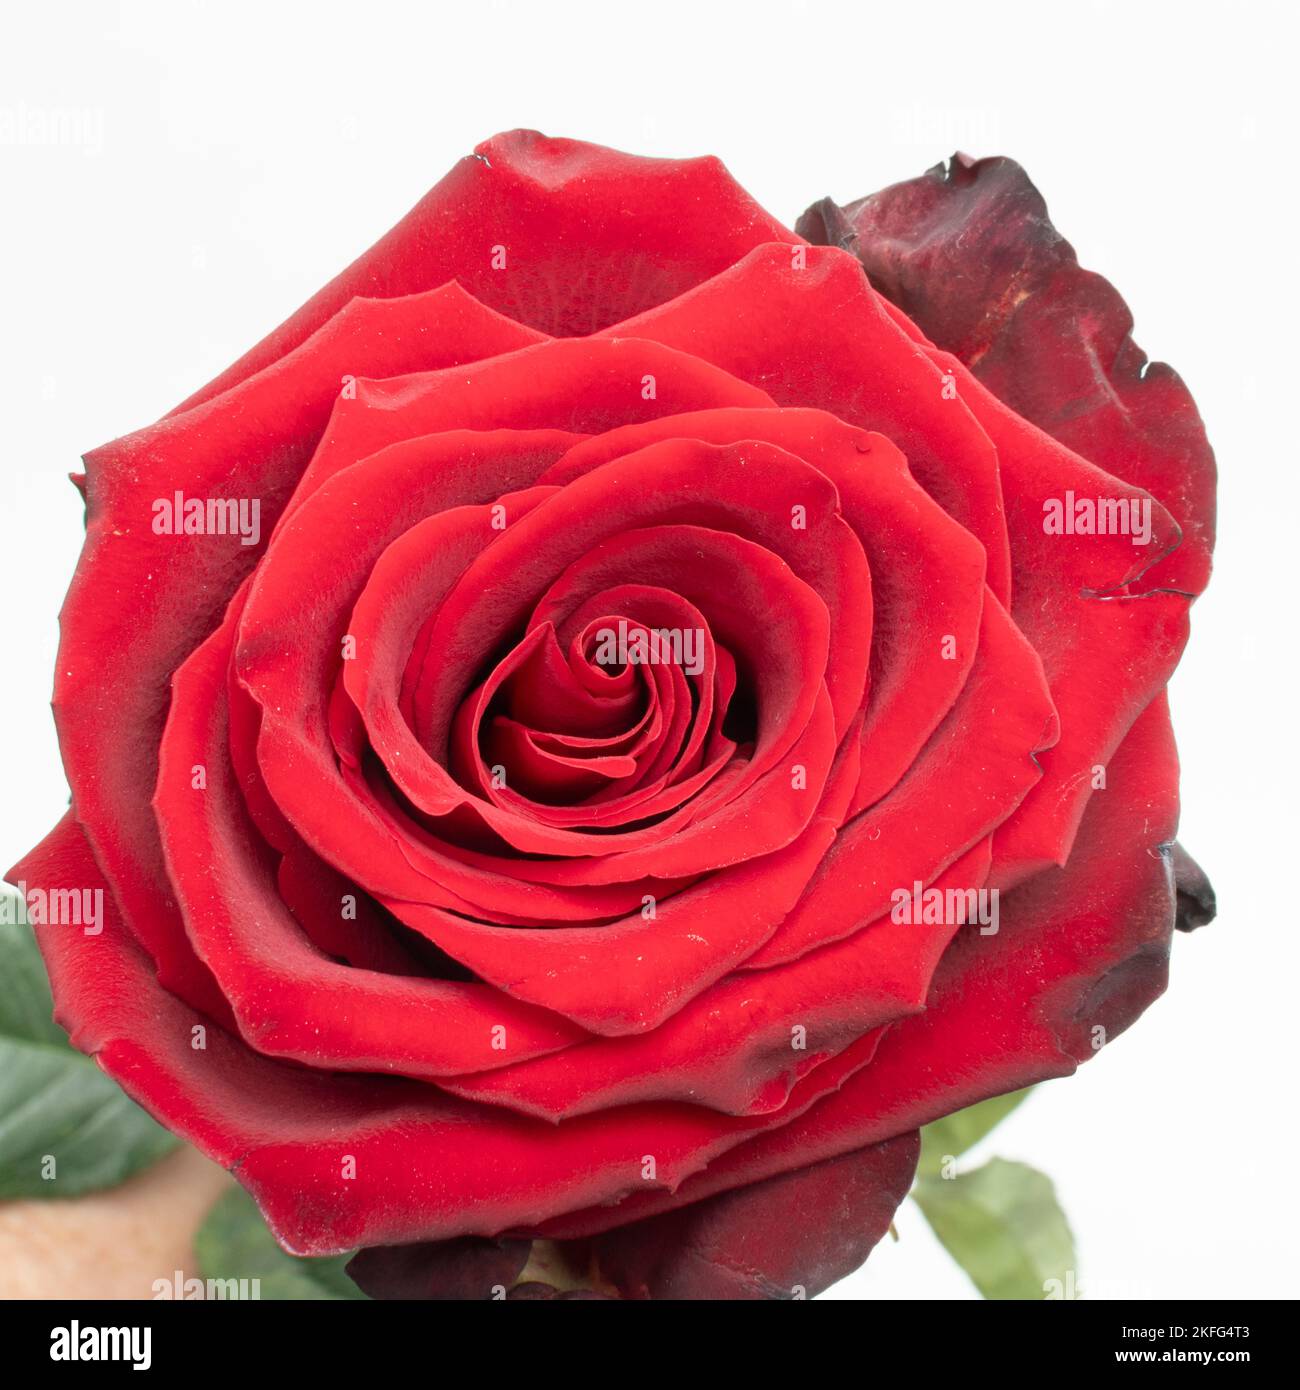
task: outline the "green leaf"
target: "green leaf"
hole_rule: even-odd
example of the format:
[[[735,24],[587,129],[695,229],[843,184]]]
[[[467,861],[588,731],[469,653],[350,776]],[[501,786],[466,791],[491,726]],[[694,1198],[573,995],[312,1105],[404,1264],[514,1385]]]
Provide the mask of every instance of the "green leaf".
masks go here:
[[[92,1060],[73,1050],[52,1017],[52,1000],[40,955],[18,899],[12,899],[2,916],[21,920],[0,922],[0,1200],[27,1197],[69,1197],[115,1185],[168,1152],[178,1141],[144,1112]]]
[[[922,1128],[922,1146],[917,1172],[922,1176],[939,1175],[945,1159],[958,1157],[980,1141],[1030,1094],[1032,1087],[992,1098],[954,1113]]]
[[[1025,1164],[994,1158],[978,1169],[949,1179],[932,1176],[921,1177],[912,1194],[936,1235],[986,1299],[1044,1299],[1050,1280],[1068,1281],[1068,1272],[1077,1269],[1073,1238],[1049,1177]]]
[[[281,1249],[266,1226],[254,1202],[241,1187],[227,1192],[214,1206],[194,1239],[199,1268],[207,1279],[260,1280],[260,1297],[264,1300],[325,1300],[366,1299],[364,1295],[343,1270],[351,1255],[317,1258],[294,1257]]]

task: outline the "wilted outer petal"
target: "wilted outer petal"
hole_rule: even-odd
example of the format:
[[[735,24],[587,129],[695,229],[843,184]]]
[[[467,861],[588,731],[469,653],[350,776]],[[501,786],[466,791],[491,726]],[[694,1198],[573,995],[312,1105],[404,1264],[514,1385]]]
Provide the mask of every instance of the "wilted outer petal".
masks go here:
[[[1043,198],[1020,166],[1007,158],[972,159],[958,153],[946,164],[840,208],[828,199],[812,206],[796,224],[813,243],[839,245],[858,255],[874,285],[940,346],[957,355],[989,389],[1015,411],[1103,469],[1150,492],[1171,512],[1183,529],[1183,544],[1145,576],[1144,588],[1165,587],[1198,594],[1208,579],[1214,535],[1215,464],[1195,404],[1178,374],[1164,363],[1151,362],[1131,338],[1132,317],[1122,298],[1106,279],[1079,266],[1074,250],[1051,224]]]
[[[685,1208],[610,1231],[593,1242],[595,1258],[602,1279],[614,1284],[625,1297],[691,1300],[750,1300],[813,1297],[861,1265],[887,1230],[912,1181],[919,1152],[919,1133],[912,1133],[716,1196]]]
[[[510,1287],[524,1270],[532,1243],[528,1240],[490,1239],[478,1237],[465,1237],[444,1241],[395,1246],[378,1246],[360,1250],[347,1264],[347,1274],[371,1298],[393,1301],[434,1300],[462,1301],[491,1299],[497,1287]]]

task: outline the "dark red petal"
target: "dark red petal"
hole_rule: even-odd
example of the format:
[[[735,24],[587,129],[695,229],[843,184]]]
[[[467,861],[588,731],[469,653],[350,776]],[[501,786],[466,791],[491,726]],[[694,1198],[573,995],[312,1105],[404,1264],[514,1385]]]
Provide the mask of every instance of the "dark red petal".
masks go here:
[[[257,346],[179,408],[186,409],[233,386],[291,350],[356,295],[387,299],[458,281],[486,305],[546,333],[580,336],[672,298],[727,267],[763,241],[799,239],[763,211],[713,157],[679,160],[638,157],[574,140],[548,138],[534,131],[516,130],[490,138],[462,160],[395,227]],[[504,265],[493,267],[498,247],[505,251]]]
[[[367,970],[411,976],[423,973],[419,960],[399,942],[391,929],[391,919],[367,896],[295,838],[280,860],[276,877],[279,896],[313,944],[327,956]],[[340,906],[349,894],[356,904],[356,917],[341,914]]]
[[[1079,266],[1073,249],[1051,225],[1044,200],[1018,164],[1002,157],[973,161],[960,154],[915,179],[890,187],[840,209],[828,200],[805,213],[798,229],[815,242],[844,246],[859,257],[877,288],[908,314],[933,341],[956,354],[989,389],[1016,412],[1112,474],[1150,492],[1167,507],[1183,528],[1183,544],[1148,575],[1148,584],[1198,593],[1208,578],[1214,535],[1215,463],[1192,398],[1177,374],[1164,363],[1150,362],[1131,339],[1132,317],[1121,297],[1105,279]]]
[[[919,1152],[919,1134],[912,1133],[709,1198],[676,1211],[619,1227],[597,1238],[591,1245],[601,1280],[612,1283],[626,1298],[685,1300],[811,1299],[860,1266],[889,1228],[895,1211],[910,1187]]]
[[[372,1247],[359,1251],[348,1263],[346,1271],[359,1288],[372,1299],[393,1301],[432,1300],[460,1301],[493,1299],[498,1289],[508,1289],[523,1272],[531,1249],[531,1241],[466,1237],[442,1242]]]
[[[516,1285],[506,1292],[506,1301],[558,1301],[581,1300],[610,1301],[609,1296],[589,1290],[570,1290],[562,1292],[553,1286],[539,1281],[530,1281]]]

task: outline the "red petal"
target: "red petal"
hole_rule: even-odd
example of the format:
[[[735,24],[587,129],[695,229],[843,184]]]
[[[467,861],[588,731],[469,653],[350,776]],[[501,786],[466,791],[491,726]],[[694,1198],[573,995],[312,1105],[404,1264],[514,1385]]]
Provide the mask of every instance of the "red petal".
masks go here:
[[[799,240],[762,210],[713,157],[681,160],[643,158],[574,140],[548,138],[534,131],[517,130],[492,137],[464,159],[376,244],[241,359],[178,409],[186,409],[227,389],[286,354],[357,295],[387,299],[458,281],[483,303],[549,334],[586,334],[672,298],[735,262],[754,246],[774,239]],[[505,266],[493,268],[494,251],[504,249]]]
[[[860,1266],[888,1230],[894,1214],[909,1189],[919,1153],[919,1136],[916,1132],[700,1201],[677,1211],[618,1228],[594,1240],[593,1251],[601,1279],[613,1283],[624,1297],[681,1300],[811,1299]]]
[[[210,976],[189,948],[170,903],[150,803],[170,675],[219,620],[241,577],[257,563],[278,513],[296,484],[348,375],[366,371],[385,374],[463,362],[535,341],[537,335],[494,314],[454,287],[394,301],[354,300],[302,346],[225,395],[88,454],[87,540],[63,610],[54,702],[62,753],[80,818],[134,931],[156,960],[165,985],[218,1017],[230,1016]],[[155,501],[173,499],[178,490],[187,498],[259,499],[261,544],[244,546],[238,535],[155,536]]]
[[[618,1036],[655,1029],[709,985],[750,956],[774,931],[798,898],[834,838],[858,775],[857,740],[846,740],[823,797],[808,825],[790,845],[768,856],[751,856],[734,866],[705,876],[686,889],[650,878],[632,883],[634,908],[626,918],[596,926],[567,925],[563,930],[496,927],[425,906],[389,901],[391,910],[476,972],[514,997],[547,1007],[601,1035]]]
[[[161,748],[156,807],[171,881],[192,942],[221,985],[245,1039],[259,1051],[316,1067],[428,1077],[474,1071],[570,1045],[583,1035],[555,1016],[516,1004],[488,985],[380,973],[338,964],[312,945],[282,903],[276,878],[241,801],[225,753],[227,734],[225,707],[226,671],[238,617],[237,613],[188,659],[174,679],[172,704]],[[190,770],[197,764],[207,768],[206,787],[193,789]],[[333,904],[334,916],[342,914],[342,901]]]
[[[573,435],[546,431],[453,432],[395,447],[333,478],[290,518],[258,572],[241,619],[237,663],[243,683],[262,708],[257,760],[276,803],[311,847],[350,878],[373,891],[420,898],[420,876],[401,855],[390,832],[347,792],[329,736],[328,692],[341,661],[340,640],[371,565],[390,542],[428,515],[526,487],[573,439]]]
[[[894,890],[932,882],[938,873],[1000,826],[1040,779],[1039,756],[1056,738],[1056,717],[1037,656],[990,594],[986,599],[975,666],[954,707],[909,772],[889,794],[843,827],[804,895],[769,941],[751,957],[750,965],[768,965],[790,960],[810,949],[841,938],[886,912]]]
[[[1177,761],[1163,696],[1137,721],[1112,765],[1111,783],[1089,806],[1068,866],[1045,872],[1001,900],[998,934],[961,933],[938,967],[925,1012],[891,1027],[870,1064],[792,1123],[740,1145],[670,1194],[642,1193],[613,1208],[594,1209],[543,1225],[538,1233],[563,1238],[583,1236],[889,1138],[984,1099],[1070,1072],[1117,1036],[1163,991],[1176,906],[1169,847],[1177,817]]]
[[[778,410],[729,409],[688,414],[614,430],[578,444],[544,476],[547,482],[564,483],[621,455],[667,437],[692,438],[723,445],[750,439],[772,442],[824,473],[838,489],[840,514],[852,526],[867,557],[872,586],[872,624],[867,631],[847,604],[832,610],[833,649],[867,641],[871,648],[871,666],[863,741],[866,755],[854,808],[871,805],[898,782],[962,689],[974,660],[984,596],[985,561],[982,547],[912,480],[901,452],[884,437],[848,426],[825,412],[793,408]],[[935,660],[951,637],[955,659]],[[924,586],[913,581],[917,572],[927,575]]]
[[[611,335],[651,338],[716,364],[737,377],[763,387],[778,405],[822,408],[857,426],[882,432],[906,455],[912,472],[925,489],[985,547],[990,588],[1005,603],[1009,592],[1008,548],[995,448],[962,402],[946,393],[942,373],[916,349],[867,282],[855,260],[836,249],[800,248],[806,263],[793,266],[790,245],[761,247],[731,269],[674,301],[606,331]]]
[[[279,1241],[295,1254],[332,1254],[362,1246],[429,1240],[531,1227],[571,1209],[611,1201],[649,1186],[673,1187],[756,1130],[787,1124],[851,1075],[863,1058],[854,1048],[809,1074],[780,1113],[758,1117],[725,1117],[688,1105],[630,1106],[557,1126],[442,1096],[429,1086],[400,1078],[348,1077],[263,1058],[158,987],[146,959],[110,911],[101,935],[91,938],[53,926],[38,928],[56,1000],[56,1013],[78,1048],[91,1055],[148,1110],[236,1174],[257,1200]],[[76,822],[68,816],[19,868],[28,883],[45,889],[104,886]],[[204,1048],[194,1046],[197,1026],[205,1027]],[[647,1177],[647,1156],[655,1160],[653,1176]]]
[[[1197,594],[1207,581],[1214,536],[1215,463],[1192,398],[1177,374],[1164,363],[1150,362],[1132,340],[1132,314],[1107,280],[1079,267],[1073,248],[1052,227],[1042,197],[1019,165],[1003,157],[977,161],[958,154],[947,164],[839,209],[828,200],[806,213],[798,228],[813,241],[845,246],[860,258],[876,287],[909,315],[932,340],[956,354],[994,394],[1027,419],[1107,471],[1152,493],[1176,518],[1183,529],[1183,544],[1147,576],[1148,584]]]
[[[625,338],[549,341],[460,369],[356,382],[356,396],[339,398],[326,431],[301,480],[289,514],[329,478],[388,447],[455,430],[550,429],[589,434],[687,411],[730,406],[771,406],[767,394],[711,364],[651,341]]]
[[[1141,500],[1141,493],[1097,469],[1009,411],[950,356],[943,356],[965,400],[998,446],[1006,492],[1013,561],[1013,617],[1040,656],[1060,717],[1060,740],[1041,759],[1044,777],[995,840],[995,880],[1009,887],[1043,867],[1065,863],[1099,768],[1103,768],[1142,709],[1166,686],[1187,639],[1190,598],[1159,590],[1135,592],[1127,585],[1171,545],[1177,530],[1158,503],[1151,507],[1151,544],[1140,548],[1125,534],[1069,536],[1045,533],[1043,502],[1072,491],[1079,497]]]
[[[679,1099],[737,1114],[765,1113],[783,1107],[798,1079],[872,1032],[922,1009],[934,967],[959,925],[955,921],[932,925],[883,919],[853,936],[781,966],[732,974],[702,992],[652,1032],[633,1037],[592,1039],[546,1057],[512,1064],[481,1077],[463,1076],[447,1084],[454,1093],[556,1120],[636,1100]],[[937,890],[979,888],[987,877],[990,855],[985,842],[935,880]]]

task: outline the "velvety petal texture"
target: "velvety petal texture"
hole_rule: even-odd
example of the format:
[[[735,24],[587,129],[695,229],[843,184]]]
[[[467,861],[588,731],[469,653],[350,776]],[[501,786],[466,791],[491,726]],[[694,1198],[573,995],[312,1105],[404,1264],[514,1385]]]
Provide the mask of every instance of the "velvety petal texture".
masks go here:
[[[1079,267],[1017,165],[963,160],[845,208],[819,203],[792,233],[758,207],[715,160],[651,160],[515,131],[469,155],[390,233],[235,365],[159,422],[87,455],[87,539],[63,614],[54,708],[74,800],[67,818],[11,873],[33,889],[101,889],[108,911],[98,936],[53,921],[38,928],[62,1025],[146,1109],[237,1175],[286,1249],[307,1255],[355,1251],[350,1273],[372,1297],[413,1299],[798,1299],[819,1293],[868,1258],[913,1179],[920,1125],[974,1101],[1067,1072],[1128,1025],[1163,988],[1170,933],[1214,916],[1209,880],[1176,843],[1177,769],[1164,694],[1212,546],[1213,463],[1185,387],[1134,349],[1122,301]]]
[[[1208,579],[1214,536],[1215,464],[1193,400],[1177,373],[1165,363],[1151,361],[1132,340],[1132,317],[1120,295],[1102,276],[1080,267],[1072,247],[1051,224],[1044,200],[1019,164],[1007,158],[974,159],[959,153],[920,176],[840,208],[828,199],[812,206],[798,222],[799,231],[815,243],[845,247],[861,260],[874,286],[937,344],[955,354],[995,395],[1023,417],[1114,476],[1147,490],[1162,503],[1181,526],[1181,544],[1146,574],[1145,583],[1198,594]]]

